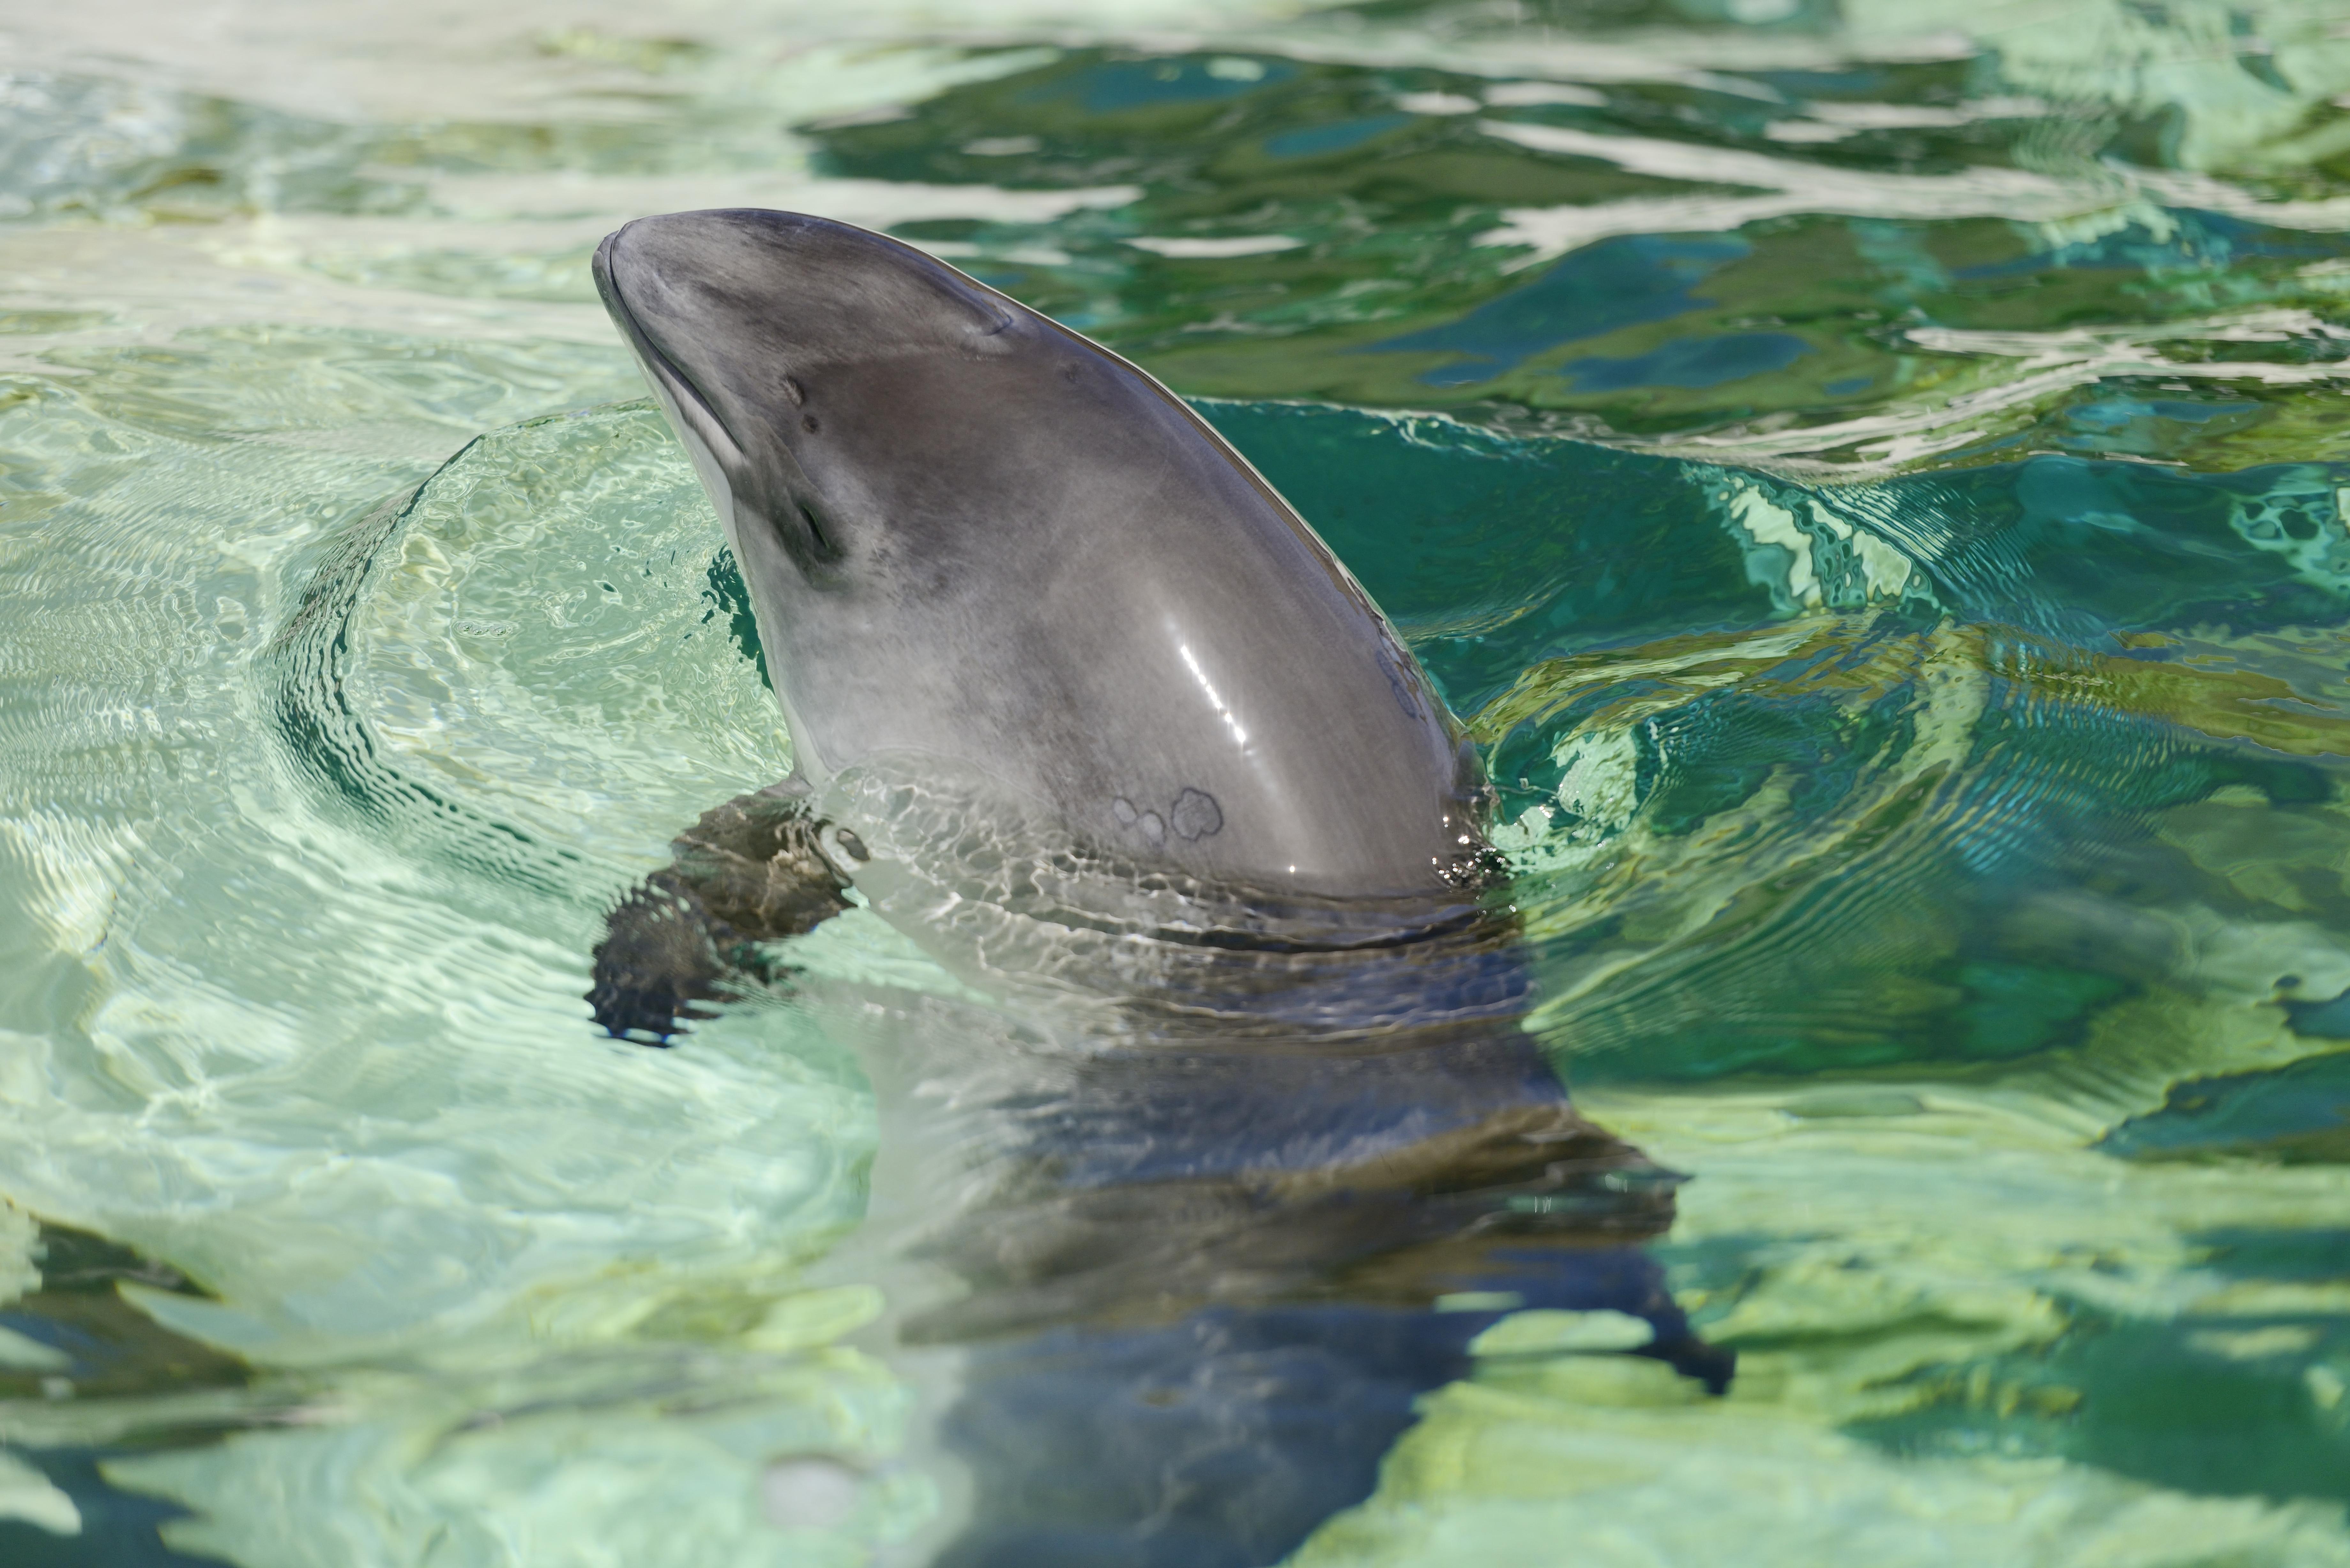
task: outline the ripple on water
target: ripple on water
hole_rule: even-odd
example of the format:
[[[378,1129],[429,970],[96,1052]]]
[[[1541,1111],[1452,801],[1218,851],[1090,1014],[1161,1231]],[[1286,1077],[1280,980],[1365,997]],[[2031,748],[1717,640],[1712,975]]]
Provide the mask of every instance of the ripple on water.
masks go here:
[[[1225,5],[1207,42],[1058,12],[1042,43],[1000,5],[950,47],[908,47],[896,12],[661,40],[501,11],[494,39],[439,16],[370,36],[365,102],[302,109],[353,77],[327,11],[227,34],[61,16],[26,34],[0,95],[0,216],[11,216],[0,415],[0,1274],[25,1334],[78,1324],[124,1352],[111,1374],[0,1339],[0,1557],[73,1562],[171,1542],[255,1568],[351,1563],[799,1563],[866,1558],[930,1506],[900,1453],[911,1380],[838,1344],[882,1306],[868,1282],[815,1289],[802,1270],[859,1210],[876,1110],[846,1042],[946,1053],[1003,1044],[1003,1023],[862,909],[795,945],[787,992],[745,999],[661,1058],[592,1039],[579,998],[603,903],[704,807],[789,765],[740,589],[701,495],[588,302],[587,249],[616,222],[652,207],[780,202],[885,223],[1166,376],[1294,498],[1398,620],[1488,753],[1551,1044],[1592,1114],[1693,1178],[1658,1257],[1705,1335],[1742,1355],[1732,1397],[1705,1401],[1656,1365],[1574,1353],[1581,1324],[1513,1319],[1301,1562],[1650,1561],[2342,1563],[2350,1312],[2340,1246],[2343,998],[2350,995],[2342,335],[2345,13],[2330,0],[1981,6],[1928,0],[1662,0],[1473,9],[1406,2],[1269,21]],[[108,1237],[102,1291],[69,1278],[82,1235]],[[59,52],[96,26],[122,71]]]

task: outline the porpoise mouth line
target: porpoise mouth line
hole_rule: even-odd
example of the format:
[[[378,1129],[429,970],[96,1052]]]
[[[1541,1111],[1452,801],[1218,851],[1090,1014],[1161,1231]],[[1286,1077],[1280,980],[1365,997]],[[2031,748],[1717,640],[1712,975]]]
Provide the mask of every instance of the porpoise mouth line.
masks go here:
[[[666,382],[673,395],[689,401],[725,440],[736,458],[743,456],[744,446],[698,385],[657,344],[633,312],[613,271],[611,254],[615,244],[633,223],[608,235],[598,246],[591,269],[600,297],[642,360]]]

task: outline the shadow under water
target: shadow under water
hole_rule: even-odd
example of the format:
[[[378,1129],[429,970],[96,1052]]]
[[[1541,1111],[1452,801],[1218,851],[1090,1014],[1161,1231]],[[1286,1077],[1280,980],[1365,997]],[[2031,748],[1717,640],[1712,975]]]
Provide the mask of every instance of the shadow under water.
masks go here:
[[[165,1327],[122,1295],[121,1284],[198,1298],[203,1293],[177,1271],[100,1237],[61,1225],[41,1224],[31,1254],[40,1269],[40,1286],[0,1309],[0,1399],[132,1399],[164,1389],[182,1394],[241,1390],[254,1379],[242,1361]],[[143,1445],[136,1442],[47,1448],[34,1456],[47,1506],[29,1510],[30,1519],[0,1518],[0,1561],[22,1568],[202,1568],[213,1559],[188,1556],[164,1544],[158,1527],[189,1511],[116,1487],[101,1471],[105,1462],[135,1455]]]
[[[1253,1568],[1283,1559],[1328,1517],[1364,1500],[1421,1396],[1467,1375],[1484,1331],[1524,1311],[1605,1314],[1617,1353],[1655,1358],[1719,1395],[1735,1359],[1696,1337],[1644,1245],[1669,1229],[1678,1179],[1573,1110],[1553,1065],[1522,1025],[1531,992],[1513,910],[1471,894],[1377,902],[1263,895],[1119,864],[920,756],[862,763],[812,804],[766,792],[711,812],[678,844],[678,860],[616,909],[596,968],[598,1019],[665,1042],[680,1012],[776,974],[755,939],[792,934],[847,905],[820,846],[855,867],[859,897],[996,1002],[941,1030],[865,1027],[863,1058],[882,1103],[883,1139],[858,1268],[903,1277],[879,1348],[951,1352],[930,1449],[947,1498],[932,1562],[962,1568],[1135,1563],[1177,1568]]]

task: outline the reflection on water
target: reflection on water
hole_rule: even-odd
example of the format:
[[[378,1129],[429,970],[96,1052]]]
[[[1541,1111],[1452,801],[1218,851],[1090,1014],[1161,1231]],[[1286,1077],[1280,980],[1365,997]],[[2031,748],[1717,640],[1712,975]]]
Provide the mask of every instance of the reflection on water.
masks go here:
[[[1017,1527],[1165,1510],[1308,1563],[1594,1562],[2350,1563],[2350,1262],[2342,1233],[2350,844],[2343,801],[2350,545],[2340,303],[2350,275],[2350,9],[2321,0],[1580,0],[1345,6],[638,14],[548,5],[383,22],[252,2],[228,27],[116,5],[19,28],[0,109],[0,563],[11,606],[0,676],[0,1555],[28,1563],[798,1564],[907,1554],[984,1498]],[[1487,753],[1537,1041],[1593,1123],[1687,1179],[1639,1229],[1557,1252],[1534,1290],[1488,1280],[1381,1319],[1367,1289],[1306,1305],[1201,1282],[1247,1251],[1346,1246],[1308,1204],[1268,1233],[1151,1206],[1106,1218],[1052,1185],[971,1208],[893,1185],[892,1151],[967,1156],[890,1074],[1034,1046],[1039,1027],[858,908],[772,951],[775,975],[662,1054],[596,1038],[582,1001],[605,910],[702,812],[790,766],[731,561],[587,285],[594,239],[638,212],[732,203],[795,206],[889,228],[1134,357],[1183,391],[1294,500],[1391,614]],[[927,1292],[996,1271],[966,1302],[1023,1304],[1083,1276],[1089,1316],[909,1327]],[[1116,1126],[1125,1075],[1038,1098],[1039,1138]],[[1737,1364],[1727,1387],[1648,1353],[1681,1333]],[[878,1242],[969,1216],[925,1262]],[[1311,1108],[1315,1083],[1208,1072]]]

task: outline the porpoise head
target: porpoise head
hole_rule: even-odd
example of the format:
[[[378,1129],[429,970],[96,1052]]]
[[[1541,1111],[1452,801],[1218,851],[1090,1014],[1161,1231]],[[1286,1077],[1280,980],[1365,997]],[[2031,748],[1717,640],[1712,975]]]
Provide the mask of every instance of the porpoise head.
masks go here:
[[[712,211],[640,219],[606,238],[593,262],[598,289],[706,484],[747,584],[802,781],[816,788],[879,757],[924,759],[987,780],[1133,862],[1245,887],[1342,898],[1436,892],[1458,885],[1481,851],[1472,820],[1483,786],[1474,756],[1419,666],[1363,591],[1289,505],[1183,403],[1135,366],[908,244],[840,223],[768,211]]]

